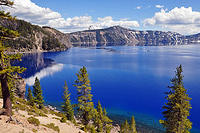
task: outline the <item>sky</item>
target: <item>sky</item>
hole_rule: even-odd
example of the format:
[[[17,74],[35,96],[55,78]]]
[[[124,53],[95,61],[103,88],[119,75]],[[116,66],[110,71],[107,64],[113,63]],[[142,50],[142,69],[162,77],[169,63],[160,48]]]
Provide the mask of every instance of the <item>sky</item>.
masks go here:
[[[85,30],[89,29],[89,27],[93,29],[97,29],[109,27],[118,25],[127,28],[138,30],[152,30],[171,31],[186,35],[200,33],[200,7],[199,9],[200,1],[198,0],[13,0],[15,4],[13,8],[3,8],[7,11],[11,12],[12,15],[17,16],[17,18],[22,19],[37,25],[44,26],[49,26],[53,28],[57,29],[63,32],[67,33]]]

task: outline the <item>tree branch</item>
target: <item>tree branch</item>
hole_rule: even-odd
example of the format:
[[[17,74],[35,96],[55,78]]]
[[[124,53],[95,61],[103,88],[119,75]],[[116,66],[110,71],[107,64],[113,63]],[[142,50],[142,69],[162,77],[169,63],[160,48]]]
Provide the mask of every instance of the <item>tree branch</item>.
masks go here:
[[[10,8],[13,4],[13,2],[9,0],[0,0],[0,5],[5,6],[9,6]]]

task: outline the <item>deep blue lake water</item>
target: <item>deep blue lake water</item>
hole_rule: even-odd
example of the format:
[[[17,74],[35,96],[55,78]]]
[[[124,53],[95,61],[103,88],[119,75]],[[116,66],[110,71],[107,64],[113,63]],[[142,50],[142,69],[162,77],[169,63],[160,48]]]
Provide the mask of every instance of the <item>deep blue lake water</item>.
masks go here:
[[[125,46],[117,47],[95,48],[72,48],[67,51],[63,52],[29,54],[24,57],[22,64],[28,68],[28,70],[24,75],[27,81],[27,85],[32,86],[34,82],[34,78],[37,76],[40,80],[46,102],[53,105],[60,105],[62,101],[62,96],[64,83],[66,80],[72,94],[71,96],[72,102],[76,102],[76,91],[73,85],[76,78],[76,74],[82,66],[86,66],[88,71],[91,82],[94,104],[100,99],[102,105],[106,107],[109,113],[129,115],[135,115],[137,121],[142,121],[147,124],[158,124],[158,120],[162,118],[162,106],[165,101],[165,96],[164,92],[168,92],[170,90],[166,87],[170,85],[170,79],[174,77],[174,73],[177,66],[181,64],[183,65],[184,82],[184,86],[188,89],[188,93],[192,100],[191,102],[192,106],[191,114],[190,118],[193,123],[193,127],[196,128],[200,127],[200,108],[199,104],[200,98],[200,45],[186,45],[182,46],[163,46],[137,47]]]

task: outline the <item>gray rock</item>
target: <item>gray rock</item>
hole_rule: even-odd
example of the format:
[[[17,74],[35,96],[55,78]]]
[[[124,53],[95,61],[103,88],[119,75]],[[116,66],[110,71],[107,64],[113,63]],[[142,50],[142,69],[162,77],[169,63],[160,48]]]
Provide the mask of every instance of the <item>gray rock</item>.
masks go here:
[[[20,79],[15,82],[15,86],[16,90],[15,89],[16,95],[20,98],[25,99],[26,85],[25,81],[23,80],[25,79]]]

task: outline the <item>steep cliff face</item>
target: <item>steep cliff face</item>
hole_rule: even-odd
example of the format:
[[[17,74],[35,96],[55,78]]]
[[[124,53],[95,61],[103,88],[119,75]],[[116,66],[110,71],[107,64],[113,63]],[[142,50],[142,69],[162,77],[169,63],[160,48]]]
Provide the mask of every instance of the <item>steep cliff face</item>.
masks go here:
[[[67,35],[56,30],[51,28],[45,27],[43,28],[39,26],[35,25],[33,25],[25,21],[21,20],[16,20],[14,21],[0,18],[0,26],[3,26],[8,28],[14,30],[18,31],[20,33],[20,37],[13,40],[9,40],[5,43],[14,49],[12,50],[16,50],[22,52],[45,51],[59,51],[64,50],[72,46],[70,44],[68,35]]]
[[[142,46],[140,45],[150,46],[175,45],[180,44],[197,43],[200,39],[200,34],[188,36],[186,36],[173,32],[152,31],[140,31],[127,29],[119,26],[116,26],[104,29],[92,30],[83,31],[72,33],[70,35],[70,40],[73,46],[86,46],[107,45],[113,45],[111,46],[118,45],[127,45]]]
[[[192,35],[189,35],[185,37],[188,42],[191,43],[200,43],[200,33]]]
[[[115,27],[105,28],[107,29],[90,30],[86,31],[71,33],[70,36],[70,40],[72,44],[72,45],[79,46],[86,46],[107,45],[113,45],[111,46],[118,45],[122,45],[127,44],[134,45],[138,43],[138,41],[132,32],[127,29],[117,26],[113,26]]]
[[[70,37],[69,34],[66,34],[59,31],[50,27],[45,27],[47,26],[43,27],[42,27],[44,31],[45,31],[51,35],[53,37],[57,39],[58,39],[58,40],[60,43],[68,48],[72,47],[72,45],[70,41]]]

